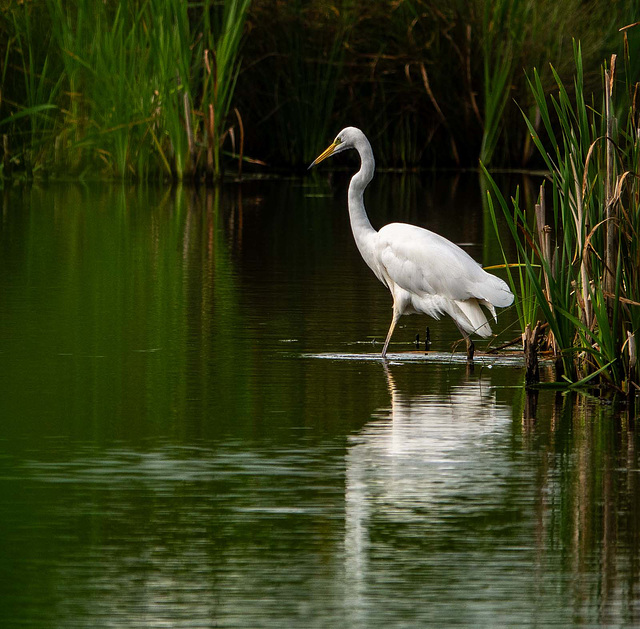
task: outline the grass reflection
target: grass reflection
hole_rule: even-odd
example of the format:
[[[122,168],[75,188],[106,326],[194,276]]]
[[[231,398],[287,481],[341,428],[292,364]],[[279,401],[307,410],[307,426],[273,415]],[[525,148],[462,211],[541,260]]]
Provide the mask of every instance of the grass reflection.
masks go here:
[[[13,413],[33,417],[82,419],[77,436],[112,438],[139,431],[140,436],[159,421],[163,431],[180,434],[205,422],[214,425],[239,405],[250,405],[248,344],[239,308],[238,285],[225,223],[235,211],[231,200],[221,198],[221,191],[111,187],[87,188],[66,186],[59,188],[33,188],[29,193],[29,210],[22,215],[9,202],[4,206],[10,228],[3,230],[5,304],[0,332],[4,351],[16,363],[7,375],[11,394],[5,401]],[[201,418],[189,427],[181,419],[194,416],[196,410]],[[85,418],[94,418],[95,433],[90,431]]]
[[[535,507],[536,517],[536,567],[541,572],[547,572],[550,567],[567,572],[570,577],[562,581],[562,591],[571,603],[574,617],[585,619],[593,617],[593,598],[598,597],[597,622],[607,625],[621,623],[635,626],[640,619],[639,597],[640,579],[640,565],[635,558],[640,541],[640,520],[638,439],[633,408],[612,411],[606,406],[582,396],[556,393],[550,406],[550,413],[537,413],[538,419],[523,422],[523,444],[526,450],[535,453],[537,464]]]

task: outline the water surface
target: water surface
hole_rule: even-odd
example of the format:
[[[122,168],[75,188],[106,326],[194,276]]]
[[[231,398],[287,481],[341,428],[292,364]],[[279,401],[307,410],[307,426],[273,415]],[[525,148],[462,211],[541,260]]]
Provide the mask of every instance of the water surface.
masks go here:
[[[216,191],[108,186],[50,186],[5,190],[0,217],[0,611],[3,627],[557,627],[636,626],[639,621],[638,445],[633,418],[626,412],[585,398],[549,393],[525,400],[518,360],[480,359],[473,371],[451,351],[458,335],[452,322],[403,317],[386,366],[377,357],[389,323],[391,298],[360,259],[350,234],[344,202],[346,180],[338,174],[332,189],[319,180],[250,182]],[[462,244],[485,265],[500,262],[475,178],[427,181],[391,175],[379,178],[369,201],[374,226],[401,219],[427,226]],[[433,355],[408,354],[429,324]],[[513,338],[513,313],[505,312],[496,328],[502,341]]]

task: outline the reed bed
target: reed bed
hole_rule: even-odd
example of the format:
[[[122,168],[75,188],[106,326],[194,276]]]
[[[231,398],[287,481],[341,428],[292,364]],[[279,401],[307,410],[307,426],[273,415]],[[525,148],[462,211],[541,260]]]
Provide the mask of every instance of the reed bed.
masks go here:
[[[538,66],[541,89],[548,95],[556,86],[548,61],[565,83],[571,72],[571,37],[581,40],[585,86],[596,86],[598,65],[604,51],[616,49],[618,27],[636,20],[634,0],[567,0],[560,5],[552,0],[456,0],[445,4],[429,0],[321,0],[278,2],[271,0],[107,0],[4,0],[0,5],[0,121],[2,175],[186,179],[217,179],[226,169],[235,174],[240,166],[289,170],[307,163],[346,122],[363,127],[376,143],[381,166],[404,168],[477,166],[479,156],[487,166],[523,166],[539,159],[528,132],[519,122],[521,108],[536,127],[542,124],[524,72]],[[640,73],[636,56],[631,55],[630,71]],[[637,35],[629,33],[630,46],[638,51]]]
[[[550,174],[541,190],[535,208],[524,208],[517,194],[508,202],[485,169],[490,188],[489,206],[495,219],[501,209],[516,244],[519,266],[507,269],[512,286],[520,296],[518,315],[525,343],[532,354],[539,347],[550,352],[555,359],[557,380],[570,387],[597,386],[631,395],[640,387],[637,363],[637,336],[640,325],[640,85],[634,80],[633,63],[625,33],[624,57],[620,60],[613,54],[602,67],[600,96],[593,96],[586,90],[581,47],[574,42],[575,75],[572,98],[565,84],[554,70],[557,91],[547,98],[538,72],[534,69],[529,78],[530,88],[539,110],[542,129],[540,133],[532,120],[525,115],[526,126]]]
[[[4,134],[4,170],[19,166],[28,173],[40,172],[64,176],[96,175],[121,178],[162,176],[180,180],[190,176],[219,177],[222,171],[221,154],[225,139],[239,122],[228,115],[239,69],[238,53],[250,0],[227,0],[222,7],[210,0],[191,5],[180,0],[124,0],[96,3],[89,0],[38,0],[8,3],[1,13],[7,46],[2,71],[2,110],[0,131]]]
[[[581,41],[587,86],[597,86],[599,64],[604,54],[619,47],[618,28],[636,20],[636,6],[627,0],[609,2],[573,0],[560,4],[548,0],[455,0],[445,3],[428,0],[383,0],[376,2],[354,0],[275,3],[270,0],[254,0],[250,13],[251,35],[245,43],[244,58],[252,63],[240,74],[237,97],[247,126],[253,130],[246,150],[274,165],[302,165],[327,143],[324,136],[311,150],[312,136],[303,144],[298,142],[298,120],[312,120],[314,129],[329,129],[329,137],[347,123],[364,128],[377,147],[376,155],[380,166],[398,168],[434,168],[477,167],[479,156],[489,166],[540,166],[521,120],[520,107],[534,119],[536,104],[528,89],[525,71],[538,66],[544,90],[549,93],[555,85],[549,62],[564,80],[572,73],[572,37]],[[307,78],[324,67],[331,70],[330,80],[314,80],[309,91]],[[290,41],[298,37],[304,40],[303,48]],[[288,89],[287,85],[297,86],[303,94]],[[342,51],[335,50],[335,41],[342,43]]]

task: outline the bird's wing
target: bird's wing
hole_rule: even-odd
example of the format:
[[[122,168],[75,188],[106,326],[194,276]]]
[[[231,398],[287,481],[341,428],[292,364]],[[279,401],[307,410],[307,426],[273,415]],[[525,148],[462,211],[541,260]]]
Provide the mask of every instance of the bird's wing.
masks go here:
[[[484,300],[497,306],[506,306],[512,302],[513,296],[505,283],[498,278],[485,272],[478,263],[461,248],[438,234],[416,226],[402,223],[392,223],[382,228],[378,233],[378,258],[385,274],[396,284],[410,293],[418,295],[423,294],[438,295],[452,300],[463,301],[472,298]]]

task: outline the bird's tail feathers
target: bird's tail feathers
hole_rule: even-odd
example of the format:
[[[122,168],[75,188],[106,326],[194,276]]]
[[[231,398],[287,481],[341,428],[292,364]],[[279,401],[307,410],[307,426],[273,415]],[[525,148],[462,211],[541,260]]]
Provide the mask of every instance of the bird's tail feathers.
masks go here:
[[[453,302],[457,308],[457,312],[450,313],[452,317],[464,331],[470,334],[476,334],[482,337],[489,337],[492,333],[492,331],[485,314],[481,308],[479,302],[475,298],[462,301],[455,301]],[[495,310],[491,307],[490,309],[495,318]]]

